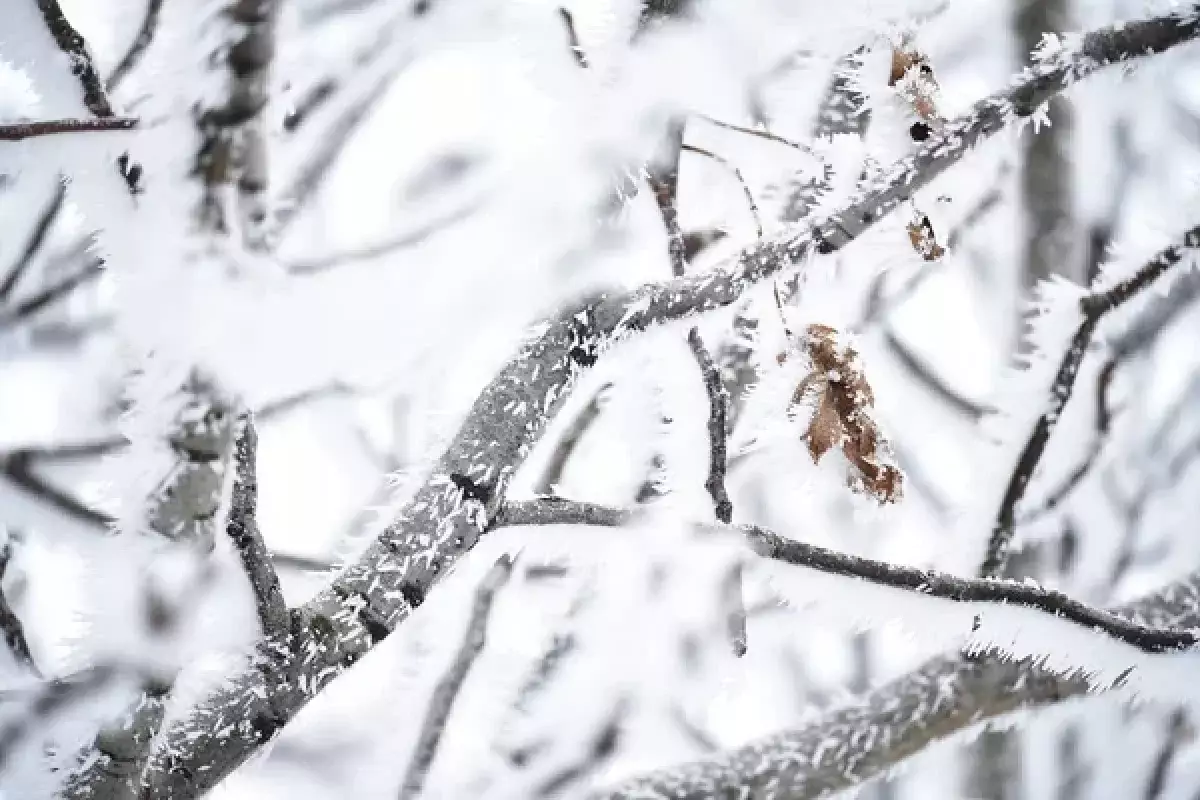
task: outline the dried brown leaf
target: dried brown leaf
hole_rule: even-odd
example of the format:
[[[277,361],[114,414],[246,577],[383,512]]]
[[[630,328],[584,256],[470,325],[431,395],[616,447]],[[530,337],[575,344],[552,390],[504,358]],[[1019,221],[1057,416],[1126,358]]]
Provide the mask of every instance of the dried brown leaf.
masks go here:
[[[815,463],[835,447],[840,447],[847,459],[856,469],[855,488],[868,492],[881,503],[896,502],[902,495],[903,475],[886,458],[887,443],[870,413],[874,402],[874,395],[862,369],[858,354],[854,349],[840,344],[836,328],[813,323],[806,330],[803,346],[811,365],[811,371],[797,387],[792,398],[793,406],[812,400],[813,410],[804,438]],[[787,359],[787,354],[779,354],[780,363]]]
[[[912,221],[906,226],[912,248],[927,261],[935,261],[945,255],[945,250],[937,241],[933,227],[927,215],[917,212]]]

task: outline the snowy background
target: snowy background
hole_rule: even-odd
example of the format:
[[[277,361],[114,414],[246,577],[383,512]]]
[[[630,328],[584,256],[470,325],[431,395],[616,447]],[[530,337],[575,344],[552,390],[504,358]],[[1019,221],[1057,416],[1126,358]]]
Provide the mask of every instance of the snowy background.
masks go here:
[[[0,521],[14,551],[3,583],[43,675],[56,676],[107,657],[168,659],[183,666],[176,705],[256,635],[252,601],[227,543],[217,541],[215,577],[196,585],[187,565],[155,566],[167,588],[189,598],[187,621],[168,644],[150,642],[136,604],[147,556],[137,543],[103,535],[103,516],[131,520],[158,463],[138,445],[162,420],[146,409],[184,364],[200,364],[248,406],[260,412],[260,525],[291,605],[303,603],[364,548],[425,476],[481,388],[540,318],[589,289],[633,286],[671,276],[661,219],[649,190],[614,203],[618,171],[647,160],[668,117],[685,113],[688,146],[680,160],[678,208],[683,231],[724,231],[690,266],[699,272],[783,228],[789,196],[829,164],[833,178],[815,213],[843,206],[862,174],[912,152],[911,112],[887,84],[893,43],[908,34],[936,71],[941,117],[960,115],[1022,67],[1010,0],[709,0],[692,16],[635,38],[636,0],[438,0],[422,15],[392,0],[283,2],[269,116],[272,195],[281,203],[303,196],[268,255],[192,259],[172,216],[186,201],[186,114],[204,37],[165,21],[144,62],[112,93],[115,106],[152,123],[139,131],[0,142],[0,278],[19,259],[63,172],[73,173],[62,211],[0,312]],[[213,798],[394,798],[431,693],[459,646],[477,585],[502,551],[521,554],[492,611],[486,646],[465,684],[426,784],[427,797],[522,797],[586,754],[614,708],[625,708],[620,748],[564,796],[801,724],[969,638],[976,611],[773,564],[747,570],[748,651],[739,659],[725,645],[717,599],[729,552],[683,534],[687,521],[708,518],[706,396],[680,327],[666,327],[622,345],[585,377],[509,494],[532,495],[561,435],[580,414],[592,418],[553,488],[564,497],[629,507],[659,458],[662,495],[648,519],[628,529],[505,529],[488,535],[404,625],[314,701],[265,752],[214,791]],[[769,285],[751,293],[761,384],[746,400],[730,440],[733,519],[852,554],[970,576],[977,568],[1000,496],[1077,320],[1076,302],[1089,275],[1087,243],[1103,233],[1103,277],[1123,277],[1196,223],[1200,202],[1200,49],[1185,46],[1136,66],[1103,72],[1069,91],[1073,124],[1057,136],[1068,152],[1071,263],[1034,291],[1025,283],[1022,164],[1032,127],[999,133],[913,199],[949,252],[929,263],[909,246],[907,204],[840,253],[806,263],[802,291],[786,312],[793,331],[820,322],[852,335],[876,398],[876,415],[906,476],[903,501],[886,507],[847,489],[835,456],[815,466],[784,408],[796,376],[774,362],[787,342]],[[1191,572],[1200,560],[1193,514],[1200,510],[1200,369],[1193,302],[1119,365],[1111,391],[1112,429],[1096,433],[1098,373],[1126,329],[1161,297],[1157,289],[1107,319],[1019,513],[1018,539],[1040,555],[1039,579],[1096,606],[1117,604]],[[1020,719],[1019,764],[1005,779],[1012,798],[1192,798],[1200,788],[1200,752],[1175,710],[1195,701],[1195,661],[1182,657],[1141,672],[1140,694],[1080,700]],[[864,797],[971,797],[975,731],[921,754]],[[1108,643],[1043,627],[1035,614],[995,612],[976,637],[1109,669]],[[858,78],[872,116],[867,135],[812,142],[813,121],[839,58],[866,45]],[[119,60],[143,15],[142,0],[62,0],[104,75]],[[45,747],[85,743],[109,703],[49,722],[8,758],[4,797],[37,797]],[[21,36],[0,34],[0,122],[58,117],[60,97],[4,46]],[[108,160],[128,147],[145,162],[145,193],[135,213],[102,201]],[[1070,29],[1079,31],[1173,7],[1143,0],[1075,0]],[[100,253],[107,269],[33,314],[9,312]],[[571,641],[554,677],[527,702],[517,700],[545,652]],[[700,333],[718,350],[731,341],[733,309],[705,316]],[[570,9],[589,68],[575,62],[558,7]],[[313,190],[294,191],[330,146],[335,156]],[[1045,500],[1087,460],[1086,475],[1048,511]],[[152,351],[155,366],[130,382],[136,354]],[[769,132],[804,148],[722,127],[720,121]],[[297,124],[296,114],[322,85],[329,95]],[[1150,791],[1167,741],[1172,743],[1161,786]],[[29,680],[7,663],[0,687]],[[510,756],[523,747],[538,755],[526,769]],[[568,565],[548,578],[528,568]],[[1185,268],[1159,283],[1190,282]]]

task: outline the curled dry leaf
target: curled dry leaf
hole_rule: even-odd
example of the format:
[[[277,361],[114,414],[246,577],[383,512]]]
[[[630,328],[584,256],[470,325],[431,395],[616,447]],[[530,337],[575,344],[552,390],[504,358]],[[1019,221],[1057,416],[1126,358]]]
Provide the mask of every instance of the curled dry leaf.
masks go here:
[[[804,436],[815,464],[834,447],[840,448],[857,473],[852,482],[852,488],[870,493],[881,503],[894,503],[902,497],[903,474],[890,461],[888,444],[870,413],[874,403],[873,392],[864,375],[857,351],[840,343],[838,332],[829,326],[814,324],[808,326],[803,337],[803,350],[811,365],[811,371],[799,384],[792,396],[790,410],[802,405],[812,405],[812,415]],[[789,357],[789,353],[780,353],[777,359],[782,365]]]
[[[938,242],[931,222],[928,216],[919,212],[914,213],[913,220],[906,226],[912,248],[927,261],[935,261],[941,258],[946,251]]]

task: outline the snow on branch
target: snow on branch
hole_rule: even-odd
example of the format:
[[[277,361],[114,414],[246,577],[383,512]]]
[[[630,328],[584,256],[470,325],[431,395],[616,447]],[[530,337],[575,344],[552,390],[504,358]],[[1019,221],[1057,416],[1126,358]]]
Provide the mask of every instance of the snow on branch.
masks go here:
[[[0,141],[13,142],[35,137],[62,134],[89,132],[102,132],[134,129],[139,122],[136,118],[112,116],[108,117],[83,119],[56,119],[25,122],[0,124]]]
[[[814,252],[831,253],[850,242],[882,216],[962,158],[971,147],[1063,89],[1068,78],[1089,74],[1106,64],[1164,50],[1200,35],[1200,24],[1194,16],[1175,14],[1087,34],[1078,48],[1058,54],[1022,76],[1010,89],[979,102],[970,113],[931,136],[916,154],[896,164],[846,208],[808,228],[791,230],[751,247],[721,268],[623,292],[603,293],[545,322],[482,392],[423,486],[356,562],[296,612],[298,628],[268,669],[258,663],[230,676],[203,701],[168,727],[144,777],[143,798],[193,798],[216,785],[267,741],[314,696],[399,625],[463,554],[472,548],[503,504],[510,480],[578,380],[613,343],[651,327],[728,306],[754,284],[797,265]]]
[[[112,93],[132,71],[141,59],[152,42],[158,26],[164,0],[147,0],[146,7],[141,24],[129,46],[110,74],[106,82],[106,88]]]
[[[1087,694],[1093,687],[1079,675],[1062,677],[1044,668],[1035,659],[1010,660],[991,654],[973,656],[950,654],[931,659],[920,667],[799,729],[781,732],[704,760],[650,772],[593,795],[591,800],[699,800],[716,796],[767,796],[809,800],[857,786],[892,769],[926,747],[985,722],[1026,709],[1043,707]],[[1194,574],[1128,605],[1113,610],[1113,614],[1139,623],[1187,629],[1200,625],[1200,574]]]
[[[1153,283],[1200,244],[1200,225],[1186,232],[1181,242],[1161,251],[1133,275],[1105,290],[1094,291],[1080,299],[1081,321],[1062,360],[1050,389],[1048,406],[1038,419],[1009,479],[980,571],[981,577],[988,578],[1001,575],[1008,559],[1010,543],[1016,530],[1016,510],[1039,463],[1059,418],[1072,394],[1081,364],[1097,327],[1106,314],[1134,297]]]
[[[933,598],[959,603],[1013,606],[1028,608],[1104,634],[1149,654],[1176,652],[1194,647],[1200,640],[1194,631],[1157,627],[1126,619],[1108,611],[1091,607],[1060,592],[1029,583],[963,578],[939,572],[895,565],[839,552],[811,544],[789,539],[755,525],[716,526],[713,530],[741,536],[752,551],[761,557],[839,577],[856,579]],[[570,525],[621,526],[635,518],[632,512],[555,498],[505,505],[497,519],[496,526],[533,525]]]

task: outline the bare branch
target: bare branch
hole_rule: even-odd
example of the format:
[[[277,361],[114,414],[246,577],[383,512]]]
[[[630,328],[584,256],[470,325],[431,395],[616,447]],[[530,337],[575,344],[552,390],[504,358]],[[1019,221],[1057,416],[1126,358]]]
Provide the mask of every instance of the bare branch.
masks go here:
[[[612,383],[605,383],[596,392],[563,433],[540,477],[534,482],[533,491],[537,495],[555,494],[555,488],[561,480],[566,466],[583,436],[600,415],[602,407],[602,400],[607,391],[612,388]]]
[[[420,796],[428,772],[432,764],[455,702],[474,663],[485,646],[487,626],[496,593],[507,583],[512,571],[513,560],[505,554],[496,562],[476,591],[474,604],[466,635],[449,669],[435,688],[408,768],[399,795],[400,800],[414,800]]]
[[[716,519],[723,523],[731,523],[733,508],[725,484],[727,461],[727,445],[726,420],[728,397],[722,384],[719,372],[712,357],[705,347],[697,328],[693,327],[688,334],[688,343],[700,368],[709,402],[708,434],[710,443],[710,464],[705,486],[713,500]]]
[[[952,387],[926,363],[916,356],[889,326],[885,326],[883,338],[889,350],[916,381],[928,389],[949,407],[971,420],[977,421],[990,411],[988,407],[968,398]]]
[[[20,142],[20,140],[43,136],[53,136],[60,133],[85,133],[111,131],[129,131],[138,126],[138,120],[129,116],[101,116],[101,118],[80,120],[38,120],[34,122],[6,122],[0,126],[0,142]]]
[[[699,118],[715,126],[731,131],[777,143],[819,159],[821,157],[811,147],[791,140],[760,128],[751,128],[735,124],[699,113]]]
[[[229,516],[226,525],[227,533],[237,549],[254,594],[259,621],[264,634],[269,635],[286,629],[289,618],[279,581],[269,553],[258,529],[256,516],[258,491],[256,470],[257,450],[257,435],[251,414],[245,414],[240,421],[242,429],[235,443],[234,461],[236,473]]]
[[[100,277],[105,272],[105,261],[94,256],[76,271],[45,287],[28,297],[16,303],[9,309],[0,312],[0,331],[12,327],[36,314],[46,307],[65,298],[82,285]]]
[[[50,200],[41,213],[21,253],[0,282],[0,305],[5,303],[44,245],[49,233],[60,213],[65,199],[65,185],[61,179],[56,179],[56,184]]]
[[[784,537],[755,525],[713,526],[712,531],[741,535],[754,553],[761,557],[830,574],[859,579],[877,584],[959,603],[999,604],[1029,608],[1105,634],[1146,653],[1172,652],[1194,647],[1200,640],[1200,636],[1191,630],[1163,628],[1130,621],[1111,612],[1091,607],[1060,592],[1024,582],[960,578],[948,574],[895,565],[842,553]],[[635,518],[633,512],[594,506],[590,504],[555,499],[505,505],[495,526],[565,524],[620,526]]]
[[[581,45],[575,26],[573,16],[570,11],[565,8],[560,7],[558,11],[563,21],[567,33],[569,46],[577,65],[582,68],[586,68],[589,66],[586,54]]]
[[[723,166],[733,174],[747,200],[747,204],[756,227],[757,236],[761,238],[764,233],[762,222],[757,203],[745,180],[741,170],[730,161],[706,149],[691,144],[682,144],[682,150],[700,155],[710,159]],[[686,246],[685,248],[685,264],[686,262]]]
[[[135,67],[151,44],[156,31],[164,0],[146,0],[146,10],[138,30],[126,51],[112,71],[107,80],[106,87],[109,92],[113,92]]]
[[[1038,419],[1027,443],[1020,455],[1005,491],[980,572],[983,578],[1001,575],[1008,558],[1008,546],[1015,532],[1017,508],[1048,444],[1050,436],[1072,394],[1079,369],[1095,329],[1106,314],[1126,302],[1155,281],[1183,258],[1187,251],[1200,245],[1200,225],[1184,234],[1181,243],[1164,249],[1133,275],[1106,290],[1093,292],[1082,299],[1080,305],[1082,320],[1063,358],[1050,389],[1048,407]]]
[[[1163,795],[1168,774],[1181,746],[1190,732],[1190,727],[1185,711],[1181,708],[1172,712],[1165,727],[1163,743],[1156,758],[1143,796],[1145,800],[1157,800]]]

